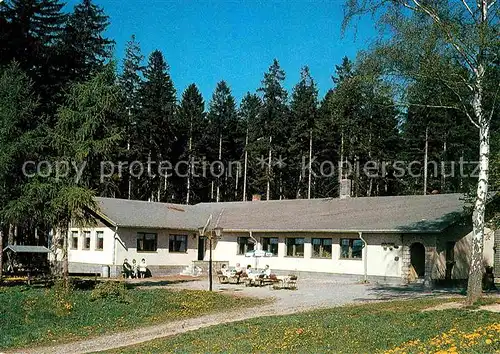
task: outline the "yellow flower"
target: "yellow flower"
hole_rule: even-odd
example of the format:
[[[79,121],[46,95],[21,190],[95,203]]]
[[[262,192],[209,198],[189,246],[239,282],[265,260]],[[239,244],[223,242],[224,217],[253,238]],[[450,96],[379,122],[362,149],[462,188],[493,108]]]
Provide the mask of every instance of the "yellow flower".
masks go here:
[[[490,339],[486,339],[485,343],[487,344],[491,344],[492,342],[492,340]]]

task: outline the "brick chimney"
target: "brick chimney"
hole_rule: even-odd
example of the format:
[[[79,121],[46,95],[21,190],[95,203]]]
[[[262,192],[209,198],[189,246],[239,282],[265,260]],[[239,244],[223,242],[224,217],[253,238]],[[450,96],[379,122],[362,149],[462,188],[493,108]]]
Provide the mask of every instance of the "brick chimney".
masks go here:
[[[352,181],[349,179],[342,179],[340,182],[339,195],[340,199],[344,199],[352,197],[351,196]]]

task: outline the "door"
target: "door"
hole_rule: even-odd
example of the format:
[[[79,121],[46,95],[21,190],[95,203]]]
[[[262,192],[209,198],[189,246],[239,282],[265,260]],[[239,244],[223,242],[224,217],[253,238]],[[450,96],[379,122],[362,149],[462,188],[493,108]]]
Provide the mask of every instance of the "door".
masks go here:
[[[204,260],[205,254],[205,242],[206,238],[204,237],[198,237],[198,260],[200,261]]]
[[[447,280],[451,280],[452,276],[452,271],[453,267],[455,264],[455,256],[454,258],[455,252],[454,253],[455,241],[451,241],[446,243],[446,266],[445,279]]]
[[[413,243],[410,247],[410,262],[418,278],[424,278],[425,274],[425,248],[423,244],[416,242],[418,243]]]

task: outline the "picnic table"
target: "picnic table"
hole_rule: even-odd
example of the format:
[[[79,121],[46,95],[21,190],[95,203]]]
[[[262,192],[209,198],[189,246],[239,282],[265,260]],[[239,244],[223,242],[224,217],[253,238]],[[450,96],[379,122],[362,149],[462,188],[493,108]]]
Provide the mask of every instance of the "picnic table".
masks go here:
[[[286,276],[277,276],[277,280],[276,282],[272,284],[272,288],[275,289],[287,289],[296,290],[297,288],[297,276],[293,275],[290,275]]]

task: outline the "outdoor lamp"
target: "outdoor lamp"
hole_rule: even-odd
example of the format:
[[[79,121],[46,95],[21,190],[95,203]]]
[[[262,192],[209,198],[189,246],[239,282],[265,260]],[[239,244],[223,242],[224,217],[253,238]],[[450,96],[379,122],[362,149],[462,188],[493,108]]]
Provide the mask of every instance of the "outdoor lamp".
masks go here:
[[[219,238],[222,236],[222,232],[223,228],[219,227],[215,227],[214,229],[216,237]]]
[[[204,227],[200,227],[199,229],[198,227],[198,232],[200,237],[203,237],[204,235],[205,228]]]

